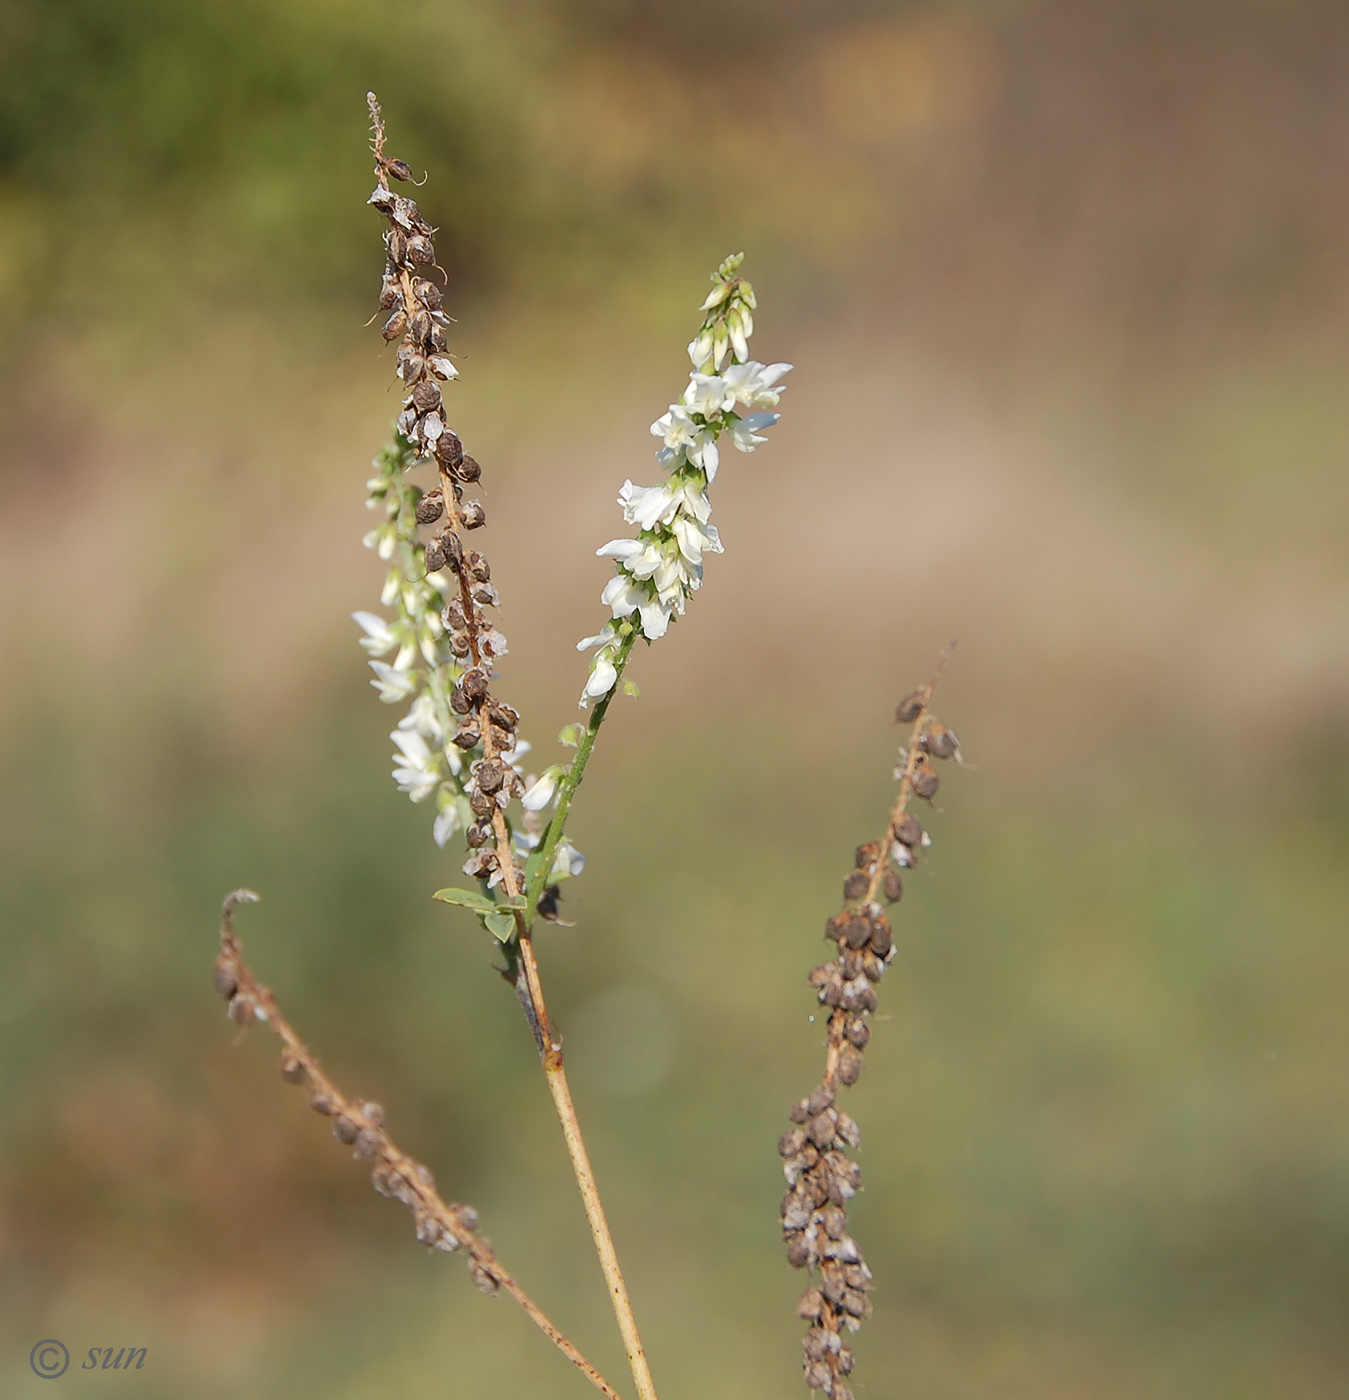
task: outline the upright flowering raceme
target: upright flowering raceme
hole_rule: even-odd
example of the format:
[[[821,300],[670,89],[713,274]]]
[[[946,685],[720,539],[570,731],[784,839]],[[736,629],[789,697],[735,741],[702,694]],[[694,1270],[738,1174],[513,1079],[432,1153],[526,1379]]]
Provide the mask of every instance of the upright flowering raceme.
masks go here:
[[[783,363],[766,365],[747,358],[756,302],[751,284],[737,276],[744,254],[728,257],[713,275],[713,289],[702,306],[706,319],[688,349],[694,371],[683,394],[650,429],[663,443],[656,456],[668,476],[659,486],[639,487],[626,480],[617,498],[628,524],[638,527],[636,538],[613,539],[596,552],[616,560],[615,573],[601,595],[613,618],[597,635],[582,640],[577,649],[598,648],[581,699],[581,707],[608,694],[617,680],[621,644],[638,630],[650,642],[664,635],[673,616],[682,614],[688,597],[701,586],[703,554],[724,552],[716,529],[710,522],[708,488],[719,468],[721,442],[726,439],[740,452],[749,452],[766,440],[761,433],[780,418],[774,410],[783,390],[779,381],[793,366]]]

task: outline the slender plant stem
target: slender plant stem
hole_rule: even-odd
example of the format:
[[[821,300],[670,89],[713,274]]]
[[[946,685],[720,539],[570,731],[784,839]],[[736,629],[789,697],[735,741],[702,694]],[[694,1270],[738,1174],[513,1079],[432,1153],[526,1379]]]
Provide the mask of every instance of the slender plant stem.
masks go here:
[[[532,944],[532,922],[565,827],[570,804],[591,755],[597,735],[636,641],[636,631],[623,638],[614,661],[616,679],[609,692],[598,701],[579,740],[572,766],[560,782],[558,803],[527,882],[524,909],[517,914],[518,970],[517,986],[536,1035],[547,1085],[558,1116],[623,1342],[639,1400],[657,1400],[657,1395],[568,1084],[561,1046],[552,1031],[546,1009],[540,973]]]

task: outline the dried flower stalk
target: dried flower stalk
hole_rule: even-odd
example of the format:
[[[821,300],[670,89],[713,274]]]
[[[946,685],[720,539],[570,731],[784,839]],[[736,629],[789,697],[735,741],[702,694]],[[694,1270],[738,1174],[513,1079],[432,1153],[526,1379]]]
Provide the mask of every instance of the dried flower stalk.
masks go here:
[[[803,1341],[805,1384],[835,1400],[853,1400],[852,1388],[843,1378],[853,1370],[854,1354],[843,1342],[843,1332],[855,1332],[872,1311],[868,1293],[872,1276],[848,1227],[847,1203],[861,1187],[861,1167],[847,1155],[861,1143],[858,1123],[836,1105],[838,1090],[858,1080],[877,1002],[875,987],[895,953],[892,927],[879,901],[898,902],[903,892],[901,869],[912,867],[929,840],[919,820],[906,810],[913,797],[931,801],[940,783],[931,761],[961,758],[956,735],[938,722],[928,709],[932,691],[955,643],[944,650],[931,681],[901,701],[895,719],[912,727],[895,774],[900,786],[883,837],[858,847],[854,870],[843,881],[845,908],[826,923],[825,938],[837,945],[838,959],[817,966],[807,979],[829,1011],[825,1070],[820,1084],[790,1108],[792,1125],[777,1143],[789,1188],[780,1205],[780,1221],[790,1266],[820,1271],[820,1283],[804,1292],[797,1315],[811,1324]]]
[[[253,891],[240,889],[227,896],[222,906],[221,944],[214,971],[216,991],[227,1000],[229,1017],[243,1028],[260,1021],[269,1025],[283,1042],[280,1070],[287,1083],[310,1086],[309,1103],[314,1110],[332,1119],[334,1137],[353,1148],[355,1157],[372,1161],[371,1180],[377,1193],[401,1201],[413,1214],[418,1242],[445,1252],[465,1251],[471,1277],[480,1290],[492,1297],[502,1290],[514,1298],[551,1341],[608,1400],[620,1400],[617,1392],[538,1307],[500,1263],[489,1242],[478,1233],[478,1214],[472,1207],[442,1200],[428,1168],[398,1148],[386,1130],[383,1108],[375,1102],[351,1100],[340,1091],[284,1017],[271,990],[258,982],[244,961],[241,945],[233,930],[233,912],[238,905],[259,899]]]
[[[449,694],[449,707],[462,721],[450,742],[467,755],[476,752],[460,785],[473,817],[464,834],[472,852],[463,871],[499,893],[482,915],[485,925],[501,939],[517,994],[531,1029],[567,1147],[640,1400],[656,1400],[656,1392],[566,1078],[560,1040],[552,1031],[532,939],[532,914],[540,906],[552,867],[540,865],[526,904],[526,870],[504,808],[525,793],[525,782],[514,762],[519,714],[491,694],[492,661],[506,652],[505,640],[483,613],[500,602],[484,555],[464,545],[464,534],[486,522],[480,503],[463,500],[463,485],[480,479],[481,469],[446,423],[441,387],[457,373],[445,353],[445,318],[438,287],[418,271],[435,267],[434,232],[411,199],[393,192],[388,179],[406,180],[411,173],[405,163],[385,156],[385,131],[377,98],[368,93],[377,186],[369,202],[388,219],[387,260],[379,304],[391,313],[382,331],[387,341],[399,340],[396,369],[407,390],[396,426],[414,461],[425,456],[435,460],[440,485],[416,503],[415,523],[439,525],[422,556],[428,575],[448,570],[458,582],[442,614],[458,676]],[[469,892],[440,891],[451,902],[468,903],[475,898]]]

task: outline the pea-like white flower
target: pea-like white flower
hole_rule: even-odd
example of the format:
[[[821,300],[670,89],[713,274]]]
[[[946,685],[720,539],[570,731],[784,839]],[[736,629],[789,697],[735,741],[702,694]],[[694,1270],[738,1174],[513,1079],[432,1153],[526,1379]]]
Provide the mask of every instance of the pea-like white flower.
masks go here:
[[[442,772],[435,756],[420,733],[415,730],[395,729],[390,736],[400,753],[394,755],[393,776],[400,790],[408,794],[413,802],[419,802],[431,795],[441,781]]]
[[[521,804],[528,811],[541,811],[552,803],[556,795],[558,782],[566,770],[559,765],[554,765],[545,771],[529,788],[521,798]]]
[[[723,376],[729,399],[728,408],[738,405],[748,408],[771,408],[778,404],[785,387],[777,383],[793,366],[784,362],[765,365],[754,360],[730,366]]]
[[[617,673],[612,660],[601,655],[594,662],[583,691],[582,707],[588,699],[597,699],[608,693],[617,681]]]
[[[368,654],[375,657],[383,656],[398,644],[398,639],[386,619],[365,611],[356,611],[351,616],[366,634],[359,639],[359,643]]]
[[[379,660],[372,660],[369,664],[377,678],[370,684],[378,690],[380,700],[385,703],[397,703],[408,698],[417,691],[417,679],[414,673],[404,670],[399,670]]]

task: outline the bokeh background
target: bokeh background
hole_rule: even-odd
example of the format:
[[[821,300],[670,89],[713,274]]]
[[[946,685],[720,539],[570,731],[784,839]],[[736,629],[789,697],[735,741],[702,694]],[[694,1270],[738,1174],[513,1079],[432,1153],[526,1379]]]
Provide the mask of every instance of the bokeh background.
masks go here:
[[[75,1354],[66,1392],[159,1398],[590,1395],[512,1304],[481,1299],[456,1261],[428,1254],[277,1074],[269,1035],[237,1036],[209,989],[219,897],[241,883],[265,896],[240,922],[249,955],[341,1083],[385,1102],[395,1134],[481,1215],[504,1260],[622,1389],[630,1390],[563,1151],[520,1015],[472,921],[427,899],[458,867],[388,779],[387,728],[347,616],[379,590],[361,488],[396,402],[391,358],[372,327],[381,227],[368,208],[365,89],[382,95],[396,152],[430,175],[418,198],[440,228],[462,374],[452,414],[486,471],[489,550],[512,646],[501,684],[542,754],[573,717],[585,666],[572,644],[595,627],[621,480],[654,480],[648,424],[683,384],[684,350],[712,265],[741,247],[761,298],[757,354],[797,364],[771,446],[723,469],[714,506],[727,548],[684,621],[634,668],[644,697],[616,705],[573,823],[591,865],[541,952],[596,1164],[664,1396],[799,1396],[797,1293],[776,1235],[777,1132],[821,1062],[805,977],[855,844],[877,832],[891,786],[893,704],[959,636],[938,704],[971,760],[939,793],[931,857],[898,910],[899,950],[854,1108],[868,1184],[853,1219],[876,1275],[876,1317],[859,1339],[858,1396],[919,1400],[1322,1400],[1349,1395],[1349,1126],[1345,839],[1349,834],[1349,12],[1328,0],[499,0],[8,0],[0,9],[0,863],[0,1391],[49,1395],[27,1366],[32,1343],[54,1335]],[[92,1345],[149,1347],[135,1377],[77,1370]]]

